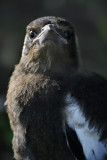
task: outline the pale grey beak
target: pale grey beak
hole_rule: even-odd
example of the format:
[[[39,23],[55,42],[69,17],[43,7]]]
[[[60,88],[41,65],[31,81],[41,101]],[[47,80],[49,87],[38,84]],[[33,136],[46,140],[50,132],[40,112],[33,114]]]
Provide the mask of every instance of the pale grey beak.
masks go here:
[[[34,44],[38,43],[39,45],[46,41],[48,39],[49,33],[51,36],[51,32],[52,32],[57,35],[60,39],[60,41],[61,41],[66,44],[67,44],[67,40],[64,38],[56,31],[55,26],[54,24],[48,24],[44,26],[41,30],[40,34],[33,40],[33,44]]]

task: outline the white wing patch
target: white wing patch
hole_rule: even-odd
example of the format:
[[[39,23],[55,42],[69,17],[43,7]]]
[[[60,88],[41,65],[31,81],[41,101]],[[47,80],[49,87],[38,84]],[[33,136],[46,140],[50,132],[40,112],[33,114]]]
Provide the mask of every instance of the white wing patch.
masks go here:
[[[78,137],[83,148],[84,153],[87,159],[88,160],[103,160],[105,154],[106,156],[107,154],[107,140],[105,143],[105,141],[103,142],[99,141],[100,135],[101,134],[96,132],[98,131],[94,128],[91,129],[90,130],[88,121],[86,121],[86,120],[83,113],[80,109],[79,105],[75,98],[71,97],[71,95],[69,94],[67,94],[66,99],[66,104],[67,104],[64,110],[65,118],[66,118],[66,122],[70,128],[71,127],[75,131]]]

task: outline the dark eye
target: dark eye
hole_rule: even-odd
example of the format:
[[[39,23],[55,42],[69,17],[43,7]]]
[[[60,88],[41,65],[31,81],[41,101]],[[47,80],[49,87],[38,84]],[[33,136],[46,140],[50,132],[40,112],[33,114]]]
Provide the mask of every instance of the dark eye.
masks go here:
[[[68,31],[64,31],[64,37],[69,40],[71,39],[71,33]]]
[[[29,35],[31,39],[35,38],[36,34],[34,31],[30,31]]]

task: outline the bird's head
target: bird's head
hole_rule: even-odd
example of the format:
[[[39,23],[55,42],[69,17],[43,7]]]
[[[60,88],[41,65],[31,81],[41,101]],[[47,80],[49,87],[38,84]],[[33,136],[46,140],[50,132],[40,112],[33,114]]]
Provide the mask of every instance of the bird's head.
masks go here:
[[[78,66],[78,58],[76,41],[75,36],[75,32],[71,22],[59,17],[44,17],[33,21],[27,26],[25,39],[22,53],[21,62],[25,63],[25,67],[26,67],[30,68],[28,70],[44,72],[51,71],[59,74],[62,73],[69,71],[73,71],[77,70]]]

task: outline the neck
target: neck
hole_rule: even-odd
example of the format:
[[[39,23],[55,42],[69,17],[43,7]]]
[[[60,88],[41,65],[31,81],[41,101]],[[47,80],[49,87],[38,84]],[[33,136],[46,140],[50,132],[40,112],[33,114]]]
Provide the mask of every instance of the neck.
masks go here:
[[[52,79],[56,79],[60,80],[67,79],[77,72],[78,72],[78,67],[76,64],[75,66],[73,65],[65,67],[62,65],[61,67],[61,64],[56,65],[58,64],[52,65],[50,66],[40,62],[41,61],[28,61],[27,57],[26,59],[20,61],[20,65],[24,72],[34,74],[40,74],[48,76],[52,78]]]

